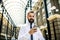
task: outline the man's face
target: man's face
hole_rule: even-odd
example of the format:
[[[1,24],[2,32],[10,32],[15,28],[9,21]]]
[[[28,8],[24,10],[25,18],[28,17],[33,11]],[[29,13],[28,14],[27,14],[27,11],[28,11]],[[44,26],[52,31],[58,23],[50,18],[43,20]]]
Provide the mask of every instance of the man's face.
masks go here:
[[[34,13],[29,13],[27,16],[28,21],[31,23],[35,22],[34,21]]]

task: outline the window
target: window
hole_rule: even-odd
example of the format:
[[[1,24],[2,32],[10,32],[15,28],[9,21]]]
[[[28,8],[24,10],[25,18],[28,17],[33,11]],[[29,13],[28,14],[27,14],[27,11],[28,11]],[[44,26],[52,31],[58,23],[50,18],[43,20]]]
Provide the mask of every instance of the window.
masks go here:
[[[58,0],[58,1],[60,5],[60,0]]]

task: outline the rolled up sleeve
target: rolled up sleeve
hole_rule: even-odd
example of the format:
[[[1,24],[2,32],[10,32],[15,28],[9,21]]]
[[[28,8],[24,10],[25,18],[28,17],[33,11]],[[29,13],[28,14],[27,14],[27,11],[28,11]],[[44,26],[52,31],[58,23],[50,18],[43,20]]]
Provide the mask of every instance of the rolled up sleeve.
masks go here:
[[[25,28],[21,28],[19,32],[18,39],[19,40],[28,40],[30,37],[29,38],[30,34],[29,33],[25,31]]]

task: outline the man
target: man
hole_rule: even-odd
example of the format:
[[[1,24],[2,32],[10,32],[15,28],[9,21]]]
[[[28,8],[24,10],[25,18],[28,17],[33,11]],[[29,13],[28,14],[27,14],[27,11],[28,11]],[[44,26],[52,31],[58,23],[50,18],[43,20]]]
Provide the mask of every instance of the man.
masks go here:
[[[35,15],[33,11],[29,11],[31,12],[28,12],[27,16],[28,22],[24,25],[22,26],[19,32],[18,39],[19,40],[44,40],[43,36],[40,30],[38,29],[40,28],[35,27],[34,24],[34,15]],[[32,29],[31,27],[32,24]]]

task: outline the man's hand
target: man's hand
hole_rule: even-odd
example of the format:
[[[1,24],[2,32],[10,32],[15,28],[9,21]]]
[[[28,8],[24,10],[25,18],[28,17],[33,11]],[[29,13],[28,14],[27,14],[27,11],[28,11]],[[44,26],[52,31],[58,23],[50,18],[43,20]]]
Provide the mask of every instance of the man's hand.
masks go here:
[[[37,32],[37,28],[35,27],[33,28],[29,31],[30,36],[31,35],[36,32]]]

